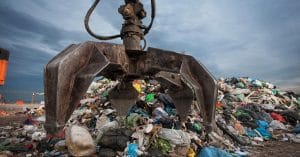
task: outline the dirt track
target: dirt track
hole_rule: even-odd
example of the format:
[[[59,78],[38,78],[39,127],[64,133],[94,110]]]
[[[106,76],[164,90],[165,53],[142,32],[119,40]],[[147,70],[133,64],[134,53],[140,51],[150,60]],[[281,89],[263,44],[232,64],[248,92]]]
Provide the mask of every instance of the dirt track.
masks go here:
[[[20,124],[25,120],[27,116],[24,113],[23,115],[24,109],[25,108],[35,108],[39,106],[40,105],[34,104],[33,105],[29,104],[23,105],[21,106],[13,104],[9,104],[3,105],[1,103],[0,108],[0,110],[4,111],[10,115],[8,116],[0,116],[0,126],[3,126],[16,124]]]
[[[268,142],[264,142],[264,147],[253,147],[251,150],[252,156],[255,157],[300,157],[300,144],[294,143],[285,142],[273,141],[266,141]]]

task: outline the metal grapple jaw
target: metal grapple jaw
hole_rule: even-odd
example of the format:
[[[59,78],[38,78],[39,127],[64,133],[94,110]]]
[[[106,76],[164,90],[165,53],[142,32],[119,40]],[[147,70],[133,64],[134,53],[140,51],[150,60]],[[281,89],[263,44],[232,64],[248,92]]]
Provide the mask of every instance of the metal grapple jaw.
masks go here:
[[[120,82],[109,94],[109,99],[116,109],[119,114],[124,115],[139,96],[131,84],[134,79],[143,79],[147,77],[153,78],[169,88],[168,93],[173,100],[181,121],[185,121],[191,107],[192,102],[195,100],[199,106],[207,131],[215,130],[215,106],[217,94],[217,86],[216,81],[203,65],[190,56],[169,51],[149,47],[147,51],[142,51],[133,58],[128,56],[123,45],[90,41],[70,46],[56,56],[46,65],[44,74],[46,118],[45,128],[49,134],[56,134],[63,128],[91,83],[96,76],[102,76],[114,80],[119,80]]]

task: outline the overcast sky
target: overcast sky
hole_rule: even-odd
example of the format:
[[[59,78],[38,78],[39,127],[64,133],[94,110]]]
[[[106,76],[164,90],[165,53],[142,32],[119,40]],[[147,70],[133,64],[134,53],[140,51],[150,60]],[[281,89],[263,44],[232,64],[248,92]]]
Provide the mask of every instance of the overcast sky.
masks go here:
[[[203,63],[216,77],[247,76],[262,79],[283,87],[300,87],[300,0],[187,0],[183,1],[165,0],[157,0],[157,15],[152,29],[146,37],[149,46],[172,50],[192,55]],[[48,61],[70,44],[94,39],[87,34],[84,28],[83,21],[86,12],[92,3],[92,0],[0,0],[0,47],[7,49],[11,52],[6,83],[4,87],[0,87],[0,91],[10,100],[19,99],[31,100],[31,91],[43,91],[43,68]],[[106,35],[117,34],[121,28],[122,18],[116,11],[123,0],[102,0],[95,13],[91,18],[91,27],[95,32]],[[151,0],[143,0],[150,16],[149,4]],[[120,39],[111,42],[121,43]],[[150,22],[147,18],[144,23]]]

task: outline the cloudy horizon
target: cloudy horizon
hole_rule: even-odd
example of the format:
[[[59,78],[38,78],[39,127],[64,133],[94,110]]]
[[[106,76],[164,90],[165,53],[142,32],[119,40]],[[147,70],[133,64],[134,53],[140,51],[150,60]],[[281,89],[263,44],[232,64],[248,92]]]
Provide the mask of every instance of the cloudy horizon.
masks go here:
[[[187,0],[183,3],[166,0],[157,0],[157,13],[152,30],[146,37],[148,46],[171,50],[178,52],[184,52],[193,56],[204,64],[216,77],[247,76],[272,82],[282,88],[296,90],[300,89],[300,10],[300,1],[294,0],[287,1],[273,0],[251,0],[246,1],[232,0],[213,1],[209,0]],[[49,0],[0,0],[0,47],[11,51],[6,84],[0,88],[0,93],[4,93],[8,100],[22,99],[31,100],[31,92],[43,91],[43,68],[49,60],[70,44],[83,42],[87,40],[95,40],[84,30],[83,19],[93,0]],[[122,19],[117,10],[123,1],[108,1],[102,0],[95,13],[91,18],[91,27],[97,33],[106,35],[118,33],[122,23]],[[150,15],[149,5],[150,1],[144,1],[148,15]],[[108,42],[121,43],[120,39]],[[144,21],[146,25],[149,21],[149,17]]]

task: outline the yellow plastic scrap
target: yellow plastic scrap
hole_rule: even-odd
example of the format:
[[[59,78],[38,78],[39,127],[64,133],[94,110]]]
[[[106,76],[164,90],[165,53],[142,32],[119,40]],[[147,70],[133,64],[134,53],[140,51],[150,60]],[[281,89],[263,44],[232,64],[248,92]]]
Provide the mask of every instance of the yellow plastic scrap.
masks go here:
[[[191,148],[190,147],[187,153],[187,157],[195,157],[196,155],[195,151]]]
[[[133,86],[137,91],[139,93],[143,92],[142,91],[141,84],[137,81],[139,80],[135,80],[134,82],[133,80]]]

